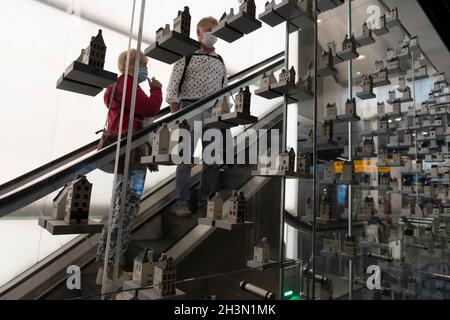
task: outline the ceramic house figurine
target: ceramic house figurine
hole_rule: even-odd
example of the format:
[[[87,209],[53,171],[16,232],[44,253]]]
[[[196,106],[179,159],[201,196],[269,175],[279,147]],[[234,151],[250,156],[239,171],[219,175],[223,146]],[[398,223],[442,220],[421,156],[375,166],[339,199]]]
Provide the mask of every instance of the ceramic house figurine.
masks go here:
[[[441,206],[436,204],[433,205],[433,210],[432,212],[433,216],[440,216],[441,214]]]
[[[433,125],[436,126],[441,127],[443,125],[442,116],[435,116],[434,118]]]
[[[423,170],[423,167],[422,160],[416,160],[413,164],[412,170],[415,172],[419,172]]]
[[[432,105],[436,103],[436,99],[433,93],[432,92],[429,96],[428,101],[428,105]]]
[[[265,10],[268,11],[274,8],[276,4],[275,0],[270,0],[272,1],[267,1],[265,4]]]
[[[424,209],[422,205],[418,203],[416,203],[415,208],[415,213],[416,217],[421,218],[425,217],[424,216]]]
[[[246,89],[240,88],[238,95],[236,97],[235,107],[235,111],[238,112],[245,114],[250,115],[251,98],[251,94],[248,85],[244,88]]]
[[[297,159],[297,173],[304,174],[309,174],[310,172],[310,170],[313,164],[313,155],[310,153],[302,153]]]
[[[337,116],[337,108],[336,103],[332,103],[334,104],[327,104],[326,109],[327,113],[326,111],[326,116],[329,117]]]
[[[157,30],[156,35],[156,41],[159,42],[168,34],[170,34],[171,30],[170,29],[170,25],[168,24],[166,24],[165,28],[161,28]]]
[[[68,185],[67,183],[64,187],[57,195],[53,200],[52,215],[53,218],[57,220],[64,220],[66,209],[67,199],[68,189]]]
[[[425,182],[425,184],[423,188],[423,195],[426,197],[431,197],[433,193],[433,186],[430,181],[427,180],[427,182]]]
[[[422,122],[422,126],[426,127],[431,126],[431,118],[427,116],[425,117],[424,117]]]
[[[386,188],[390,186],[390,175],[387,173],[381,173],[379,176],[379,187]]]
[[[403,91],[406,87],[406,80],[404,76],[400,76],[398,79],[398,90]]]
[[[362,152],[365,154],[373,154],[375,151],[375,146],[373,138],[366,138],[365,140],[364,138]]]
[[[173,258],[168,256],[164,252],[161,256],[154,269],[153,284],[153,288],[159,296],[164,297],[175,295],[176,293],[175,283],[176,279],[176,269]]]
[[[239,10],[239,11],[247,14],[254,18],[256,17],[256,5],[254,0],[244,0],[242,4],[240,5]]]
[[[373,213],[374,215],[375,208],[375,204],[374,199],[370,197],[366,197],[364,200],[364,202],[362,210],[362,215],[369,217],[372,217]]]
[[[447,82],[445,73],[443,72],[442,72],[438,74],[437,77],[437,82],[443,83],[442,82],[446,83]]]
[[[393,102],[393,113],[398,114],[402,113],[401,112],[401,102],[397,100]]]
[[[388,119],[387,117],[383,117],[379,119],[378,120],[378,130],[384,130],[384,131],[388,130]]]
[[[333,55],[332,50],[330,47],[328,50],[322,52],[321,58],[319,62],[319,69],[333,69],[334,67],[334,59]]]
[[[387,69],[390,70],[394,70],[394,71],[398,69],[399,69],[399,62],[398,57],[395,57],[387,61]]]
[[[98,70],[104,69],[105,57],[107,48],[104,41],[101,28],[98,32],[97,36],[91,38],[90,46],[80,52],[81,54],[77,61],[90,66]]]
[[[395,8],[386,12],[386,23],[388,24],[398,20],[398,9],[396,6]]]
[[[67,198],[64,221],[68,224],[87,224],[89,219],[89,211],[92,189],[92,185],[85,176],[82,176],[73,181],[68,184]]]
[[[348,33],[347,35],[346,33],[345,38],[342,44],[342,51],[356,52],[356,42],[353,34],[349,39]]]
[[[409,46],[412,47],[417,47],[418,45],[418,37],[416,36],[414,36],[410,38],[409,42]]]
[[[414,127],[420,127],[421,125],[420,118],[419,116],[415,116],[413,122]]]
[[[410,180],[404,179],[403,178],[402,185],[402,191],[405,193],[412,193],[412,182]]]
[[[389,73],[387,68],[381,68],[381,70],[377,73],[374,76],[374,81],[381,82],[386,82],[388,81],[388,77]]]
[[[402,98],[405,99],[410,99],[411,97],[411,89],[408,85],[403,92]]]
[[[401,163],[401,156],[400,152],[396,151],[395,152],[394,150],[392,159],[394,163]]]
[[[226,208],[228,212],[228,215],[227,220],[232,223],[245,223],[246,198],[244,192],[239,192],[235,190],[234,190],[231,198],[227,201],[227,205]]]
[[[292,68],[289,70],[287,70],[283,69],[280,74],[279,78],[279,82],[287,82],[288,84],[295,85],[296,77],[296,72],[294,67],[290,67]]]
[[[209,198],[207,209],[207,218],[211,219],[212,220],[217,220],[222,219],[223,215],[223,200],[221,194],[217,191],[214,196],[210,199]]]
[[[212,117],[220,117],[230,112],[230,106],[228,100],[226,96],[225,95],[222,99],[218,99],[212,109]]]
[[[361,86],[362,90],[363,93],[372,94],[373,94],[373,77],[370,75],[363,75],[362,78],[362,82]]]
[[[331,236],[333,237],[324,237],[323,242],[323,249],[325,252],[334,253],[338,253],[339,251],[339,241],[336,236],[336,235]]]
[[[323,179],[329,181],[334,181],[336,178],[336,174],[334,161],[330,163],[332,164],[324,166],[323,169],[324,174],[323,175]]]
[[[448,216],[450,215],[450,203],[448,202],[444,202],[442,205],[442,209],[441,214]]]
[[[359,246],[354,236],[346,236],[344,240],[344,253],[349,256],[354,256],[358,255],[359,251]]]
[[[382,69],[383,71],[384,65],[384,61],[382,60],[379,60],[375,61],[374,71],[375,73],[379,73]]]
[[[174,31],[179,33],[186,37],[190,37],[191,20],[191,16],[189,11],[189,7],[185,6],[183,11],[178,11],[178,15],[174,20],[174,25],[173,29]]]
[[[267,238],[263,236],[256,244],[254,248],[254,261],[262,263],[265,263],[269,262],[270,258],[270,246]]]
[[[347,99],[345,106],[345,114],[357,115],[356,114],[356,99],[354,98],[351,100]]]
[[[152,155],[154,156],[161,155],[165,155],[169,153],[170,141],[171,139],[169,130],[166,123],[164,123],[160,129],[156,132],[153,137],[152,148]]]
[[[353,164],[351,161],[344,161],[343,168],[342,179],[340,180],[347,181],[352,181],[353,179],[353,175],[354,171]]]
[[[420,112],[426,114],[424,113],[428,113],[428,103],[426,102],[422,102]]]
[[[366,22],[364,22],[362,28],[362,36],[365,37],[372,37],[372,31],[369,27]]]
[[[392,60],[396,58],[396,56],[395,49],[393,48],[389,48],[387,49],[386,60]]]
[[[139,254],[134,260],[133,275],[133,281],[142,287],[150,285],[153,283],[153,279],[155,264],[153,260],[154,253],[147,248]]]
[[[397,145],[399,143],[399,139],[398,135],[392,135],[394,136],[390,136],[389,139],[389,144],[392,145]]]
[[[225,12],[220,19],[220,21],[218,22],[227,21],[234,17],[234,8],[231,8],[229,13],[228,14]]]
[[[269,74],[271,75],[266,76],[261,80],[260,85],[260,89],[264,90],[265,89],[269,89],[269,88],[271,85],[276,83],[277,81],[273,73]]]
[[[387,158],[386,160],[386,151],[382,148],[380,147],[378,151],[378,155],[377,153],[378,159],[378,163],[382,163],[386,162]]]
[[[289,152],[285,152],[280,154],[279,157],[279,169],[280,171],[293,172],[295,171],[295,160],[296,156],[295,152],[293,148],[291,148]]]
[[[321,198],[320,207],[320,219],[327,221],[332,220],[333,216],[333,205],[332,201],[328,195],[327,193],[324,193]]]
[[[450,182],[450,172],[448,171],[446,171],[443,176],[444,181],[449,182]]]
[[[395,90],[390,90],[389,93],[389,101],[395,101],[396,99],[396,94]]]
[[[438,167],[436,165],[432,165],[430,173],[430,176],[433,178],[437,178],[439,173]]]
[[[309,71],[308,70],[308,74],[303,77],[298,81],[296,86],[300,89],[304,90],[302,91],[311,92],[312,90],[312,78]]]
[[[323,125],[322,126],[322,134],[325,140],[328,141],[332,141],[333,139],[333,121],[325,121]]]
[[[383,102],[378,102],[377,105],[377,110],[378,114],[385,114],[386,112],[385,103]]]
[[[436,139],[436,137],[437,133],[435,128],[434,128],[430,130],[430,138]]]

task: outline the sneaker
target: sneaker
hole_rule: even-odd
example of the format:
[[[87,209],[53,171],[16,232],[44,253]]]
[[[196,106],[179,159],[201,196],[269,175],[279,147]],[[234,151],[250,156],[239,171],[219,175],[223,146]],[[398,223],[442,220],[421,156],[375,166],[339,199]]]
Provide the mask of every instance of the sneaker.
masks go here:
[[[182,205],[177,205],[175,213],[177,217],[184,218],[188,218],[192,216],[192,213],[188,205],[189,204],[180,204]]]

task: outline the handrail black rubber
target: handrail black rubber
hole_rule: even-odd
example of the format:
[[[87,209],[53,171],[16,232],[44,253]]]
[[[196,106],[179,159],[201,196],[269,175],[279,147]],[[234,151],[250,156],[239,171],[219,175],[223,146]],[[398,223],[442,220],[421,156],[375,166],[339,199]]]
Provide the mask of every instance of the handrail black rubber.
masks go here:
[[[76,159],[94,150],[98,145],[100,138],[67,154],[61,157],[47,163],[31,171],[0,185],[0,196],[10,192],[43,175],[42,172],[56,169],[60,163],[72,161],[69,159]],[[284,57],[284,51],[277,54],[254,65],[233,75],[228,78],[229,83],[271,62]],[[165,106],[159,113],[157,117],[160,118],[170,113],[170,108]],[[37,175],[38,177],[32,178]]]
[[[75,164],[58,172],[53,175],[24,188],[14,193],[0,199],[0,217],[3,217],[15,211],[18,208],[14,208],[12,204],[16,204],[22,200],[21,207],[29,204],[62,187],[64,183],[75,178],[77,174],[86,174],[97,169],[97,163],[106,159],[110,161],[108,158],[114,155],[116,149],[117,143],[115,143]],[[281,66],[284,62],[284,58],[277,61],[249,76],[215,93],[209,97],[201,100],[173,114],[162,120],[155,121],[153,124],[137,133],[133,136],[132,141],[133,142],[143,139],[154,131],[164,123],[174,121],[202,106],[215,100],[226,93],[239,88],[249,81],[264,74],[277,67]],[[121,153],[125,153],[126,137],[120,143]],[[50,186],[53,190],[47,193],[38,191]],[[66,180],[61,184],[60,180]]]

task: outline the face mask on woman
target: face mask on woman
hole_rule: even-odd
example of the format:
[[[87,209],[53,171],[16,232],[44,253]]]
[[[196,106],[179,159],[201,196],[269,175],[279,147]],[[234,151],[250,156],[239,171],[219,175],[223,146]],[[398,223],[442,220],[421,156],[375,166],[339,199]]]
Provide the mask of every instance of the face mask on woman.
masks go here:
[[[138,72],[138,82],[141,83],[145,81],[148,77],[148,69],[146,68],[140,68]]]
[[[214,36],[211,32],[207,32],[205,33],[204,34],[202,44],[207,48],[213,48],[214,45],[217,41],[218,40],[216,36]]]

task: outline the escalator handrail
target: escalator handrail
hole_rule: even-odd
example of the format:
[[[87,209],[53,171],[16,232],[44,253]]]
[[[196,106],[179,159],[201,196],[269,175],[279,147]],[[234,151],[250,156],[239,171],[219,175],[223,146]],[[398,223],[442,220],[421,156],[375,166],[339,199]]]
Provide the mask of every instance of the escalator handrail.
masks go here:
[[[38,181],[14,193],[8,195],[0,199],[0,218],[39,199],[60,188],[67,182],[75,178],[77,174],[86,174],[96,169],[99,162],[104,161],[109,157],[114,156],[117,143],[113,143],[112,145],[95,153],[84,159],[40,181]],[[181,110],[174,114],[170,115],[163,119],[158,120],[143,130],[135,134],[132,139],[132,143],[136,144],[139,141],[141,145],[147,136],[155,131],[160,126],[164,123],[168,123],[174,121],[195,110],[217,99],[221,96],[240,87],[253,79],[265,74],[275,68],[284,64],[284,58],[279,60],[236,82],[204,99],[197,102],[188,107]],[[120,143],[121,153],[125,153],[126,137]],[[81,171],[77,173],[77,168]],[[51,192],[47,192],[49,187]]]
[[[41,177],[46,174],[55,170],[66,164],[83,156],[93,151],[97,148],[100,138],[67,154],[29,172],[0,185],[0,197],[17,189],[28,183]],[[233,75],[228,78],[229,83],[230,82],[234,81],[276,60],[284,57],[284,51],[277,54],[254,65]],[[169,114],[170,112],[170,107],[165,107],[160,112],[155,120],[156,122],[160,118]]]

